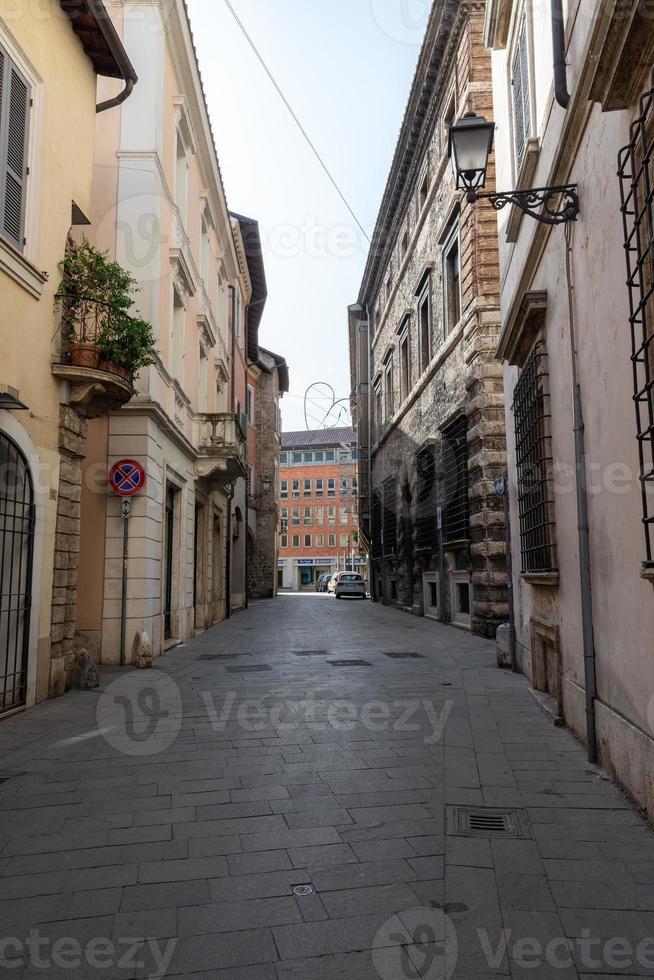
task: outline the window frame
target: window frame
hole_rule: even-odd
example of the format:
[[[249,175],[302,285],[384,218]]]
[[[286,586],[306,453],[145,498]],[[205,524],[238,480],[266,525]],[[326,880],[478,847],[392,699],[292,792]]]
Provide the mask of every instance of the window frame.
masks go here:
[[[461,250],[459,217],[457,213],[450,223],[443,241],[442,252],[443,309],[444,327],[444,335],[445,339],[451,335],[461,321],[462,313],[461,266]],[[458,276],[456,280],[456,295],[454,299],[454,311],[451,306],[452,298],[450,292],[451,275],[450,271],[451,255],[456,250],[458,266]],[[452,316],[453,312],[458,314],[454,320]]]
[[[511,141],[511,158],[515,182],[521,172],[527,153],[527,147],[534,134],[533,102],[534,80],[533,76],[532,31],[530,19],[526,7],[517,19],[515,31],[507,64],[508,100],[509,106]],[[516,78],[516,67],[521,54],[521,48],[524,41],[524,77],[520,76],[527,86],[521,89],[521,114],[524,122],[523,131],[524,140],[521,151],[519,151],[516,112],[517,103],[515,82]]]
[[[289,499],[289,480],[280,480],[280,499]]]
[[[418,313],[418,345],[420,376],[422,376],[428,368],[433,355],[433,315],[431,281],[431,269],[427,274],[418,295],[417,309]],[[425,343],[422,311],[425,306],[427,310],[427,319],[426,323],[427,335],[427,353],[425,357]]]
[[[400,394],[400,406],[405,401],[408,396],[411,389],[411,362],[410,339],[410,319],[407,317],[401,330],[398,342],[398,347]]]

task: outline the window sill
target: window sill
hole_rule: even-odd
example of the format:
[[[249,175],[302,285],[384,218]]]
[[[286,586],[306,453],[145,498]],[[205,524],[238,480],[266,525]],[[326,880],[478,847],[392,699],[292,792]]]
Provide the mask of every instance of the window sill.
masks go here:
[[[538,586],[548,588],[558,588],[560,577],[558,571],[552,571],[550,572],[537,572],[521,573],[521,577],[523,581],[533,586]]]
[[[42,295],[44,286],[48,280],[48,276],[39,270],[21,253],[5,240],[0,237],[0,269],[16,282],[36,299],[40,299]]]

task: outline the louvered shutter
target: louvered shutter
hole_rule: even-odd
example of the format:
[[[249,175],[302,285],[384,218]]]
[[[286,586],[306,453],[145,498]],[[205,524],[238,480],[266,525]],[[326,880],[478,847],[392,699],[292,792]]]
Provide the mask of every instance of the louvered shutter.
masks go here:
[[[0,52],[1,63],[0,76],[0,162],[0,231],[13,245],[22,250],[24,237],[27,166],[28,131],[31,95],[28,83],[5,52]]]
[[[527,143],[531,133],[531,115],[529,73],[526,21],[523,20],[514,57],[512,75],[513,101],[513,114],[516,167],[519,171],[523,161]]]

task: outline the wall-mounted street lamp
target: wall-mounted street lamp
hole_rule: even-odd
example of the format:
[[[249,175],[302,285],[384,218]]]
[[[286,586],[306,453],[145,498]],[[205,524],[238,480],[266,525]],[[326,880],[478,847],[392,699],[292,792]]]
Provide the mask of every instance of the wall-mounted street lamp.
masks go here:
[[[472,203],[481,199],[489,200],[493,208],[498,211],[511,203],[541,223],[553,225],[575,220],[579,213],[579,202],[576,184],[519,190],[507,192],[479,193],[477,189],[485,186],[489,157],[493,142],[494,124],[470,111],[449,129],[449,155],[454,173],[457,188],[465,190],[468,202]]]
[[[261,483],[261,491],[257,494],[248,494],[248,504],[253,505],[262,500],[264,496],[268,496],[272,490],[273,482],[271,478],[267,477],[263,477]]]

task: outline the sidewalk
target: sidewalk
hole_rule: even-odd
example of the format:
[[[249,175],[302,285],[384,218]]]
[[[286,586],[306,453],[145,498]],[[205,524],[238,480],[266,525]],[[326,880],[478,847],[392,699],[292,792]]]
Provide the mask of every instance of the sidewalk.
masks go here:
[[[496,668],[492,643],[379,606],[307,593],[260,603],[160,660],[153,671],[102,669],[100,691],[76,692],[0,723],[0,781],[0,842],[0,974],[22,978],[175,976],[227,980],[485,980],[497,976],[554,980],[654,976],[654,844],[654,835],[599,768],[587,764],[583,749],[566,730],[555,729],[530,696],[525,679]],[[310,886],[308,895],[294,895],[296,886]]]

